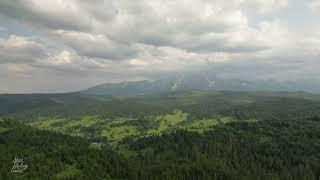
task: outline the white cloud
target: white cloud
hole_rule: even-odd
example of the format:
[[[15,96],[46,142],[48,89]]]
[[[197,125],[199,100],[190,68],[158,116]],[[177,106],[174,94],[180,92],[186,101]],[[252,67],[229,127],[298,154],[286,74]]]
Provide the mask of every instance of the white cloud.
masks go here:
[[[52,32],[52,35],[60,41],[77,51],[80,55],[97,58],[114,59],[122,59],[134,56],[138,53],[137,47],[133,44],[129,44],[119,43],[115,41],[111,40],[103,34],[95,34],[73,31],[69,31],[60,30]]]
[[[254,11],[258,13],[269,13],[275,10],[287,7],[288,5],[288,0],[239,0],[242,5],[246,8],[247,8],[252,11]]]
[[[33,41],[23,37],[20,37],[12,35],[6,39],[0,39],[0,64],[7,63],[22,63],[31,62],[41,58],[45,56],[43,46]]]
[[[221,0],[213,1],[202,0],[197,2],[189,0],[170,0],[160,1],[156,0],[140,1],[123,0],[117,1],[104,1],[96,0],[90,3],[74,0],[67,1],[55,0],[44,1],[26,0],[20,0],[16,2],[6,0],[0,3],[3,8],[2,14],[21,21],[25,23],[50,29],[63,35],[62,42],[66,38],[66,44],[71,46],[81,54],[92,56],[95,55],[105,58],[125,58],[117,56],[125,56],[134,55],[134,44],[139,43],[157,46],[171,46],[192,51],[252,51],[259,50],[265,47],[252,35],[247,35],[253,32],[248,23],[248,18],[244,15],[243,10],[248,9],[265,12],[275,8],[286,6],[286,1],[282,0],[263,1],[259,0],[252,0],[248,1],[238,0],[234,0],[227,2]],[[124,50],[114,56],[117,49]],[[107,48],[102,50],[101,45]],[[242,34],[244,35],[240,41],[239,40]],[[17,7],[21,10],[16,11]],[[234,40],[237,37],[238,41]]]
[[[64,76],[80,84],[81,79],[87,79],[90,83],[97,82],[137,79],[154,77],[162,73],[169,73],[181,71],[201,70],[209,64],[219,68],[212,68],[218,73],[231,74],[235,77],[242,75],[246,77],[254,77],[255,72],[260,77],[269,77],[275,74],[278,78],[289,79],[293,76],[285,77],[286,73],[290,71],[285,65],[296,68],[299,73],[294,74],[300,76],[308,69],[309,75],[317,73],[311,68],[319,65],[315,60],[319,55],[319,37],[309,36],[303,32],[297,32],[290,26],[292,22],[277,16],[274,12],[287,7],[293,1],[283,0],[198,0],[141,0],[137,1],[127,0],[93,0],[89,1],[71,0],[66,1],[60,0],[1,0],[0,5],[0,15],[4,20],[17,22],[17,29],[13,29],[12,36],[0,38],[0,69],[4,69],[2,78],[13,78],[17,73],[26,77],[41,76],[54,79],[59,79],[61,84],[66,85],[59,77]],[[320,1],[312,1],[310,7],[316,11]],[[29,78],[30,86],[36,86],[35,81]],[[12,31],[11,27],[3,27],[7,29],[6,33]],[[23,33],[26,28],[31,34]],[[24,35],[13,35],[19,32]]]
[[[320,0],[311,0],[308,5],[310,9],[311,8],[314,12],[319,13],[320,13]]]

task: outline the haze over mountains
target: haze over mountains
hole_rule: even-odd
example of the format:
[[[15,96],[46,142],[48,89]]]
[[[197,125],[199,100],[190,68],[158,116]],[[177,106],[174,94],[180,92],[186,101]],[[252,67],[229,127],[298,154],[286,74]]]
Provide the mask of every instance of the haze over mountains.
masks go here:
[[[277,82],[273,80],[250,80],[250,81],[238,79],[233,79],[219,78],[215,76],[206,75],[202,74],[191,74],[187,75],[184,75],[173,77],[162,78],[162,79],[151,81],[153,80],[133,81],[129,82],[111,83],[107,83],[96,86],[80,92],[95,95],[129,96],[146,95],[150,95],[160,93],[165,93],[179,91],[197,90],[238,91],[285,91],[292,92],[303,91],[311,93],[320,93],[320,86],[308,81],[304,82],[299,81],[291,82]]]

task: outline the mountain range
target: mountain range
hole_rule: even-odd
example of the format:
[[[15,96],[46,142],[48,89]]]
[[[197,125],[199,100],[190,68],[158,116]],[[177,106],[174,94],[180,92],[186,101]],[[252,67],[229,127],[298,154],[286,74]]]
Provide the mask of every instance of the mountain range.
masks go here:
[[[200,90],[204,90],[229,91],[281,91],[292,92],[303,91],[313,93],[320,93],[320,87],[309,81],[282,82],[278,82],[273,80],[258,80],[250,81],[238,79],[232,79],[220,78],[204,75],[184,75],[182,76],[170,77],[157,80],[147,80],[126,82],[114,83],[107,83],[95,86],[80,92],[87,94],[94,95],[128,96],[149,95],[156,94],[167,93],[179,91]]]

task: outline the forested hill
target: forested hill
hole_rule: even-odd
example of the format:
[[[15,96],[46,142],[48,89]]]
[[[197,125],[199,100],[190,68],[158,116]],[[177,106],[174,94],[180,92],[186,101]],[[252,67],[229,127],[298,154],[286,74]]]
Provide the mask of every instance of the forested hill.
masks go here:
[[[192,115],[207,117],[221,114],[225,115],[250,116],[264,116],[285,117],[289,116],[293,117],[298,113],[305,114],[305,116],[319,115],[318,111],[320,102],[320,95],[316,95],[308,93],[298,92],[244,92],[222,91],[180,91],[155,95],[130,97],[126,98],[107,96],[103,96],[87,95],[80,93],[50,94],[34,94],[16,95],[4,94],[0,95],[0,116],[22,116],[26,121],[28,117],[32,118],[35,116],[69,116],[74,118],[85,115],[114,115],[123,116],[143,114],[148,114],[172,112],[173,109],[181,109]]]
[[[122,157],[107,149],[103,148],[100,151],[89,147],[90,143],[86,139],[64,135],[60,133],[56,133],[34,129],[14,121],[7,121],[0,121],[0,174],[0,179],[63,179],[67,178],[78,179],[105,178],[111,177],[124,178],[129,176],[128,163]],[[15,174],[11,172],[12,162],[15,157],[22,158],[24,162],[28,167],[26,171],[22,174]]]
[[[13,121],[0,121],[0,179],[7,179],[178,179],[300,179],[317,180],[320,175],[320,118],[293,120],[289,122],[272,120],[254,123],[250,122],[235,122],[215,127],[202,135],[194,132],[178,131],[157,136],[142,138],[138,140],[130,140],[124,143],[133,151],[137,153],[135,156],[125,157],[104,146],[97,148],[91,146],[88,140],[78,137],[72,137],[58,133],[34,129]],[[28,169],[22,174],[11,173],[12,161],[15,157],[22,158]]]
[[[93,96],[88,96],[83,94],[77,93],[62,93],[60,94],[0,94],[0,115],[8,114],[12,114],[18,112],[22,112],[37,108],[42,108],[51,107],[57,105],[66,105],[79,104],[83,103],[85,104],[92,103],[93,101]]]
[[[119,97],[87,95],[80,93],[16,95],[0,95],[0,179],[140,179],[306,179],[317,180],[320,176],[320,95],[298,92],[293,93],[283,92],[243,92],[221,91],[198,91],[192,90],[131,97]],[[22,158],[29,167],[21,174],[11,173],[12,162],[15,157]]]

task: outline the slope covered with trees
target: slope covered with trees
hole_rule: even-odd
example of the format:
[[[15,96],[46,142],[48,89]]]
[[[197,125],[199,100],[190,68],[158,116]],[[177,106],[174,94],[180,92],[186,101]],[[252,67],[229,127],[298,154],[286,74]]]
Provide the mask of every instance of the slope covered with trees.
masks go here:
[[[186,91],[150,96],[141,96],[126,98],[118,98],[107,96],[91,96],[78,93],[37,95],[0,95],[0,107],[6,107],[1,110],[0,123],[0,179],[136,179],[318,179],[320,175],[320,99],[318,95],[303,93],[268,92],[190,91]],[[21,174],[11,173],[12,161],[16,157],[22,158],[29,167]]]

